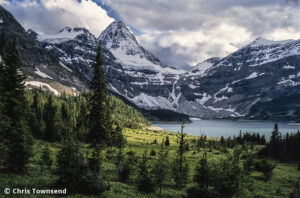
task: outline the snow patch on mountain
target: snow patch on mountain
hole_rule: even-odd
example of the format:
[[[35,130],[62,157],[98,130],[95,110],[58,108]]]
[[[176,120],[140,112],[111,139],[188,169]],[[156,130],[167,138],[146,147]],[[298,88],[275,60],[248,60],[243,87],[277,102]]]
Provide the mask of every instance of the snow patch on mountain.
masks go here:
[[[213,97],[211,96],[210,95],[206,93],[201,93],[203,94],[195,94],[198,96],[202,96],[202,98],[200,99],[196,99],[197,103],[198,103],[202,105],[203,105],[209,100]]]
[[[131,101],[137,105],[137,106],[142,107],[148,109],[157,109],[158,107],[164,109],[170,109],[174,110],[173,106],[172,105],[168,99],[161,96],[156,96],[158,97],[151,96],[144,93],[139,94],[139,95],[129,99]]]
[[[108,26],[101,34],[99,38],[104,48],[108,49],[112,53],[116,59],[118,63],[122,64],[125,68],[144,69],[150,69],[158,72],[176,74],[180,74],[186,71],[170,67],[160,62],[160,60],[155,57],[148,51],[143,48],[137,41],[135,37],[126,26],[123,22],[119,21],[115,21]]]
[[[290,69],[294,70],[296,68],[294,66],[286,65],[288,66],[283,66],[284,69]]]
[[[49,84],[37,81],[27,81],[26,83],[25,81],[25,86],[33,86],[39,88],[45,88],[47,89],[54,94],[54,95],[59,96],[60,94],[56,89],[52,88]]]
[[[258,37],[258,38],[246,46],[250,46],[255,47],[265,45],[263,46],[272,45],[281,45],[292,42],[293,41],[292,39],[279,41],[269,40],[262,37]]]
[[[254,72],[247,77],[244,79],[252,79],[257,77],[258,75],[258,73],[256,72]]]
[[[44,78],[54,79],[53,78],[42,72],[37,68],[36,67],[34,73],[35,73],[41,77]]]
[[[214,57],[209,59],[208,59],[202,62],[191,68],[189,72],[188,71],[188,75],[193,76],[203,76],[206,71],[219,61],[222,59],[218,57]]]
[[[67,71],[72,72],[73,72],[73,71],[61,62],[59,62],[61,66],[67,70]]]
[[[51,43],[60,43],[68,41],[74,39],[79,35],[84,33],[84,30],[82,29],[79,30],[73,29],[67,26],[68,27],[65,27],[56,34],[51,35],[41,34],[37,36],[38,40],[42,42]]]

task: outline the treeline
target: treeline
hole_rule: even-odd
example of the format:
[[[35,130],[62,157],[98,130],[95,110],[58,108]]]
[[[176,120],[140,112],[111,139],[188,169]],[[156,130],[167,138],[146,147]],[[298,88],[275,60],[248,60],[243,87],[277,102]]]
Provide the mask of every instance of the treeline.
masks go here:
[[[149,120],[153,122],[179,122],[179,123],[183,121],[186,123],[187,123],[191,122],[188,115],[181,113],[180,113],[165,109],[152,110],[140,109],[140,110],[145,117]]]
[[[270,141],[266,148],[261,151],[260,154],[266,156],[270,156],[275,159],[282,161],[291,161],[298,162],[299,166],[299,170],[300,168],[300,154],[299,156],[300,150],[300,133],[299,129],[298,132],[294,133],[288,133],[284,136],[280,133],[279,129],[278,124],[275,124],[274,129],[270,138]]]
[[[237,145],[243,145],[247,143],[247,144],[258,145],[266,145],[266,140],[265,135],[261,135],[258,133],[248,133],[250,132],[242,133],[240,130],[239,136],[233,136],[233,138],[229,137],[225,139],[222,135],[220,141],[221,146],[222,145],[231,148],[235,147]]]
[[[259,133],[248,133],[250,132],[242,133],[240,130],[239,136],[236,136],[225,138],[222,135],[220,139],[207,139],[206,135],[202,135],[198,138],[195,138],[191,140],[190,141],[190,146],[196,147],[198,151],[199,152],[200,152],[200,148],[207,147],[205,148],[209,150],[207,151],[213,151],[211,150],[216,149],[222,151],[226,153],[230,149],[234,148],[237,146],[246,146],[250,145],[252,147],[255,145],[266,145],[266,140],[264,135],[260,135]]]
[[[88,132],[88,118],[89,112],[88,103],[89,93],[85,92],[82,93],[78,96],[68,96],[64,94],[58,97],[53,95],[51,92],[46,92],[39,90],[34,90],[25,92],[26,100],[28,101],[29,111],[28,122],[32,133],[35,138],[53,142],[59,140],[66,135],[66,131],[70,129],[75,130],[79,139],[84,141]],[[136,128],[141,128],[150,124],[143,115],[131,106],[127,105],[121,100],[109,94],[109,107],[111,110],[111,117],[113,124],[121,127]]]
[[[109,96],[109,105],[112,110],[112,115],[111,113],[112,120],[113,120],[123,127],[134,128],[141,128],[145,126],[151,125],[151,124],[145,116],[136,108],[132,106],[127,104],[121,99],[111,94]]]

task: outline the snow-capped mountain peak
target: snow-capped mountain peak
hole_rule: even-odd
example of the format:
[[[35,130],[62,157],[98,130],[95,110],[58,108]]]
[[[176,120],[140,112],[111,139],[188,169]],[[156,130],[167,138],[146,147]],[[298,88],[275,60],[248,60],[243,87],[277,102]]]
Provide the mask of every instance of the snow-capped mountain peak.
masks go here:
[[[254,41],[247,45],[248,46],[254,47],[257,46],[264,46],[277,45],[281,45],[292,42],[293,41],[295,41],[291,39],[287,40],[276,41],[267,39],[262,37],[258,37],[258,38],[254,40]]]
[[[124,23],[120,21],[115,21],[108,26],[101,34],[99,37],[100,42],[102,43],[102,47],[108,50],[115,56],[116,60],[124,66],[124,67],[138,69],[149,69],[158,72],[176,74],[183,73],[185,72],[172,67],[170,67],[164,64],[150,52],[144,49],[137,41],[134,35]]]
[[[105,46],[107,48],[117,48],[120,46],[120,42],[125,40],[129,42],[130,42],[131,46],[134,47],[138,47],[138,44],[136,40],[134,35],[130,32],[129,28],[121,21],[116,21],[112,23],[100,34],[99,38]]]

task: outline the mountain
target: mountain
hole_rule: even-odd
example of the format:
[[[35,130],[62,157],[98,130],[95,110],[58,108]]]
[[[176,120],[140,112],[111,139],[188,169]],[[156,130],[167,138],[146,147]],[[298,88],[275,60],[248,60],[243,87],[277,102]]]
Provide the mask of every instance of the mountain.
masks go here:
[[[110,24],[101,34],[98,38],[93,35],[86,29],[78,27],[77,28],[65,27],[53,35],[40,35],[32,30],[25,31],[9,12],[0,7],[0,49],[1,55],[10,41],[14,38],[18,39],[22,59],[26,65],[22,71],[30,76],[29,80],[42,81],[31,83],[53,88],[51,82],[57,82],[74,89],[86,89],[89,82],[93,75],[93,70],[91,66],[94,62],[97,46],[101,43],[107,81],[110,91],[124,98],[139,107],[150,110],[157,109],[166,109],[202,118],[244,117],[270,119],[281,119],[300,120],[300,102],[296,99],[300,95],[299,91],[300,81],[300,40],[272,41],[260,37],[224,58],[211,58],[195,66],[188,71],[180,70],[165,64],[140,45],[131,31],[124,23],[117,21]]]
[[[93,76],[92,65],[94,61],[96,55],[96,51],[98,43],[97,38],[86,29],[84,28],[71,28],[67,26],[58,31],[57,34],[49,35],[37,35],[36,37],[44,48],[49,52],[59,58],[59,60],[63,63],[65,68],[67,68],[72,71],[73,71],[79,75],[81,80],[87,84]]]
[[[0,55],[3,56],[5,50],[12,41],[16,39],[18,43],[18,47],[24,66],[21,71],[28,75],[31,80],[35,80],[35,78],[42,78],[46,80],[50,80],[58,82],[73,88],[82,89],[86,88],[86,85],[82,82],[78,76],[68,69],[63,67],[63,65],[56,56],[48,52],[40,43],[36,41],[32,38],[33,34],[29,35],[10,13],[0,6],[0,17],[1,21],[0,26]]]
[[[219,61],[209,68],[205,73],[205,75],[196,79],[200,86],[194,87],[193,92],[197,97],[190,100],[202,102],[205,107],[217,110],[231,110],[241,116],[248,116],[261,117],[258,111],[263,112],[263,108],[269,108],[268,118],[289,118],[293,119],[299,117],[299,113],[297,109],[298,103],[294,101],[292,105],[285,105],[280,111],[280,115],[269,109],[276,108],[277,101],[283,101],[280,99],[290,95],[291,100],[299,93],[300,77],[300,40],[290,40],[277,42],[259,38],[247,45]],[[257,108],[257,104],[262,108]],[[263,106],[258,104],[264,104]]]
[[[167,109],[176,110],[178,105],[179,93],[175,93],[174,83],[184,71],[168,66],[162,62],[139,44],[134,36],[123,22],[117,21],[109,25],[101,34],[98,39],[91,35],[87,30],[77,34],[75,30],[80,28],[64,28],[55,35],[42,36],[38,35],[37,38],[51,54],[54,54],[70,68],[81,74],[83,78],[87,81],[92,77],[93,72],[91,66],[95,57],[95,53],[98,43],[102,43],[102,50],[107,80],[109,83],[109,89],[113,92],[124,97],[139,107],[150,109]]]
[[[138,70],[142,70],[147,69],[157,72],[162,73],[179,74],[184,72],[174,68],[166,65],[148,51],[143,48],[137,41],[135,37],[125,25],[122,21],[115,21],[108,26],[101,34],[99,38],[104,48],[108,49],[117,59],[118,62],[121,63],[124,68],[133,68]]]
[[[206,60],[194,66],[190,69],[189,74],[190,75],[199,76],[197,75],[203,76],[205,72],[215,64],[219,62],[222,59],[218,57],[213,57],[211,58]]]
[[[298,73],[291,74],[298,71],[298,41],[289,40],[277,42],[259,38],[235,52],[224,58],[213,57],[193,67],[187,72],[170,67],[163,63],[138,43],[133,33],[119,20],[109,25],[101,34],[98,39],[86,30],[81,32],[81,28],[64,28],[55,35],[38,37],[46,49],[55,54],[73,70],[80,73],[87,83],[94,73],[90,66],[93,62],[96,48],[98,43],[102,43],[105,70],[110,90],[132,102],[139,107],[147,109],[168,109],[193,116],[205,118],[238,117],[251,116],[261,117],[255,105],[269,101],[276,100],[298,86]],[[292,110],[288,109],[285,113],[291,115]]]

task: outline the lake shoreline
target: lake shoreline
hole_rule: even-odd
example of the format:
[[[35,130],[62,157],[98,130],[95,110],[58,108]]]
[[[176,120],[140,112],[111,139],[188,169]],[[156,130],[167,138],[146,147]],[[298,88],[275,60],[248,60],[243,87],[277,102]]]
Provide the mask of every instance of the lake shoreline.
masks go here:
[[[229,137],[238,136],[240,132],[244,133],[248,132],[249,133],[258,133],[266,136],[266,139],[269,139],[274,128],[274,124],[277,123],[273,121],[259,120],[242,120],[244,119],[236,120],[231,120],[220,119],[216,120],[194,120],[190,124],[185,124],[184,131],[187,134],[200,136],[201,135],[206,135],[207,137],[220,138],[221,136],[225,137]],[[300,124],[295,122],[278,122],[279,126],[279,131],[284,135],[287,133],[296,133],[300,128]],[[152,123],[156,126],[163,129],[165,131],[173,132],[177,132],[181,130],[181,123],[175,122],[170,122],[166,123],[165,122],[161,123]]]

